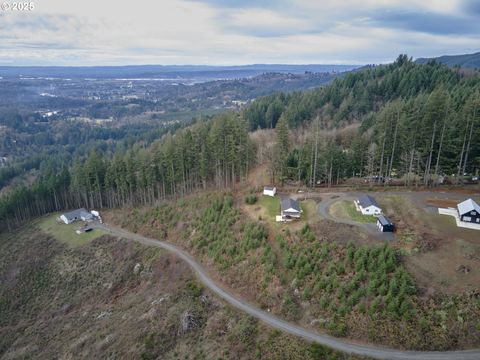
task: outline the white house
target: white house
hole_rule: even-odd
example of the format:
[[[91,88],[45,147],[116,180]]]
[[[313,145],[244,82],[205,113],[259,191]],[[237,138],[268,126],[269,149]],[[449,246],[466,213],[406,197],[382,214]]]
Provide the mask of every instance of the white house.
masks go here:
[[[65,224],[69,224],[74,222],[78,220],[87,221],[93,219],[93,215],[85,209],[81,207],[81,209],[74,210],[70,212],[61,215],[60,218]]]
[[[275,196],[277,189],[276,191],[276,187],[265,186],[263,190],[263,195],[270,196]]]
[[[364,215],[378,215],[382,213],[382,210],[374,198],[368,195],[362,195],[356,200],[354,202],[357,209],[359,211]]]
[[[293,219],[297,219],[301,217],[302,210],[301,209],[299,204],[296,200],[289,198],[284,198],[281,202],[281,216],[283,220]]]

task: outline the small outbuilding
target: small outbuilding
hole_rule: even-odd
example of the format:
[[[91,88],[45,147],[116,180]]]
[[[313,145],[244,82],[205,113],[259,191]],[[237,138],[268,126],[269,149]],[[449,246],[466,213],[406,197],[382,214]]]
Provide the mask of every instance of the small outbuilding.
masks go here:
[[[394,226],[392,222],[385,216],[383,215],[379,215],[377,218],[377,226],[381,232],[393,232],[394,230]]]
[[[88,221],[93,219],[93,215],[85,209],[83,208],[79,208],[81,209],[74,210],[70,212],[61,215],[60,218],[65,224],[70,224],[76,221],[80,220],[84,221]]]
[[[357,211],[359,211],[364,215],[378,215],[382,213],[382,210],[376,201],[372,196],[364,194],[354,201]]]
[[[76,233],[80,235],[81,234],[93,231],[93,227],[89,226],[90,225],[86,225],[76,230]]]
[[[298,201],[291,198],[285,198],[281,200],[281,215],[282,219],[286,220],[293,219],[299,219],[301,216],[302,211],[301,209]]]
[[[458,204],[457,206],[459,217],[461,221],[466,222],[478,224],[480,223],[480,206],[472,199],[470,198]]]
[[[276,195],[276,191],[277,191],[276,187],[269,186],[265,186],[263,190],[263,195],[274,197]]]

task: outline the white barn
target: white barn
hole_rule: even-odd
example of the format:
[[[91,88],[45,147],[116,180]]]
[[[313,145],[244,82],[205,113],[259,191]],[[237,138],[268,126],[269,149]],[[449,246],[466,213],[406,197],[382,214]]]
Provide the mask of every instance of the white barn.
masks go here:
[[[276,195],[276,191],[277,191],[276,187],[265,186],[263,190],[263,195],[274,197]]]
[[[368,195],[363,195],[358,198],[358,199],[354,201],[354,202],[358,212],[359,211],[364,215],[378,215],[382,213],[382,210],[374,198]]]

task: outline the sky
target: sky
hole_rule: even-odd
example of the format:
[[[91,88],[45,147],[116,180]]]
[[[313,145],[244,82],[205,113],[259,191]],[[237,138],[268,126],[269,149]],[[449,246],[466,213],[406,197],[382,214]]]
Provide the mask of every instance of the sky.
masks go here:
[[[480,52],[480,0],[276,0],[130,0],[34,0],[34,10],[21,12],[0,10],[0,65],[65,65],[190,64],[231,65],[268,63],[299,64],[366,64],[392,62],[401,52],[414,58]]]

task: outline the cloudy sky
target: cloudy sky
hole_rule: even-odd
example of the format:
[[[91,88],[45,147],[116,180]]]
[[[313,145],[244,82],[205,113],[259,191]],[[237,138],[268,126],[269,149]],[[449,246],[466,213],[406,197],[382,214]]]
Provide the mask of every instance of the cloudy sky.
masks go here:
[[[105,65],[128,64],[205,64],[220,65],[260,63],[289,63],[358,64],[390,62],[400,53],[406,53],[414,58],[452,54],[480,52],[480,0],[248,0],[67,0],[34,0],[35,8],[32,12],[0,11],[0,65]]]

